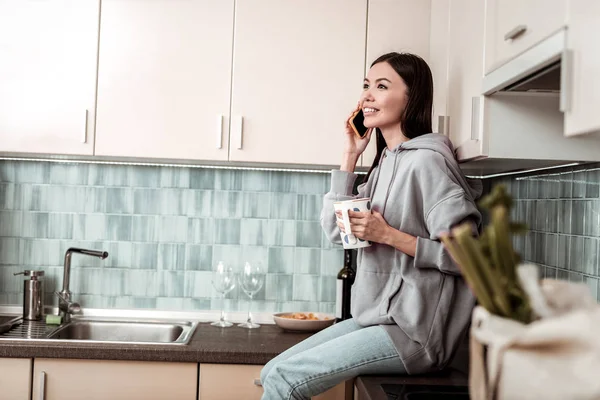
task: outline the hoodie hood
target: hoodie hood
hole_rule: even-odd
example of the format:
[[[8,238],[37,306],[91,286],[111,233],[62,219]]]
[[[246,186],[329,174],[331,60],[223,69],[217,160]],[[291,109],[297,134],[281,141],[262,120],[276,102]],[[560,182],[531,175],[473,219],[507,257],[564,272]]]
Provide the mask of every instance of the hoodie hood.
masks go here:
[[[471,200],[475,201],[480,197],[483,191],[483,186],[481,180],[466,178],[461,170],[455,157],[455,150],[449,138],[439,133],[432,133],[422,135],[407,141],[396,147],[392,152],[398,152],[402,150],[410,150],[425,149],[437,152],[445,158],[449,170],[460,184],[467,194],[471,196]]]

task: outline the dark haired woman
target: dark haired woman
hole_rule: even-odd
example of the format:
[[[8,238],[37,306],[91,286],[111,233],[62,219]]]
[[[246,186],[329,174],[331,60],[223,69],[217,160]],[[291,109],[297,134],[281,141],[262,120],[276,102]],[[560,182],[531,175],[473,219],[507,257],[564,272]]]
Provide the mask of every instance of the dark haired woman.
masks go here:
[[[425,61],[413,54],[388,53],[374,61],[364,81],[364,88],[359,104],[364,114],[364,125],[371,130],[363,139],[357,137],[347,123],[341,169],[332,171],[331,188],[324,198],[321,220],[323,230],[332,242],[340,244],[340,228],[333,207],[333,202],[365,197],[371,198],[372,212],[350,212],[351,231],[356,237],[373,242],[370,247],[359,249],[355,282],[352,289],[351,312],[353,318],[331,326],[293,347],[269,362],[261,373],[265,399],[308,399],[344,381],[363,374],[413,374],[440,370],[450,362],[467,328],[475,301],[460,272],[438,239],[455,225],[465,221],[472,221],[474,234],[480,230],[481,218],[474,201],[481,193],[481,185],[473,188],[459,169],[451,143],[445,136],[431,132],[433,85],[431,72]],[[353,171],[374,132],[377,140],[377,154],[365,182],[358,187],[358,196],[351,195],[356,176]]]

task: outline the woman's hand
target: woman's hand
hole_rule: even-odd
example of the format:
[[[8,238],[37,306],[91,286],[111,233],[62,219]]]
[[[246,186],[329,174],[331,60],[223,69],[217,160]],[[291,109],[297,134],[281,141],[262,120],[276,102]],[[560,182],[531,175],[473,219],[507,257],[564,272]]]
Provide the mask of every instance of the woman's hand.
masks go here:
[[[391,228],[384,219],[382,215],[376,211],[358,212],[349,210],[348,213],[350,221],[351,229],[353,235],[360,239],[378,243],[387,244]],[[344,225],[342,221],[338,219],[337,224],[341,231],[345,233]]]
[[[350,121],[353,116],[361,109],[362,105],[359,101],[358,105],[353,112],[349,115],[346,121],[345,132],[345,140],[344,153],[349,155],[353,155],[359,157],[365,150],[369,142],[371,137],[372,129],[368,130],[366,135],[362,138],[358,137],[350,125]]]

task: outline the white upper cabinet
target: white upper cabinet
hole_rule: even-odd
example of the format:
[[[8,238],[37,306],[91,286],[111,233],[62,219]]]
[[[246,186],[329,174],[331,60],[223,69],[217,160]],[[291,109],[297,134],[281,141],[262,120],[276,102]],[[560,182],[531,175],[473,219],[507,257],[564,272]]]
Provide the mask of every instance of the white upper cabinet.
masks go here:
[[[1,0],[0,5],[0,152],[15,152],[93,155],[98,31],[100,0]]]
[[[548,37],[565,26],[567,21],[567,0],[486,0],[486,9],[485,13],[486,33],[485,72],[488,73],[512,58]]]
[[[430,61],[430,25],[432,5],[430,0],[369,0],[366,58],[365,75],[373,61],[383,54],[390,52],[410,52],[418,55],[428,62],[433,71],[434,67]],[[362,157],[362,166],[367,167],[371,165],[376,153],[375,134],[372,139]],[[361,81],[353,95],[354,105],[358,100],[362,86],[362,76]],[[346,116],[353,110],[346,110]]]
[[[483,17],[485,4],[480,0],[451,0],[449,9],[448,62],[447,107],[449,118],[449,135],[457,151],[458,159],[462,161],[478,158],[483,155],[480,124],[480,112],[483,71],[484,33],[484,22]]]
[[[565,135],[572,136],[593,133],[598,134],[600,130],[600,53],[597,40],[600,36],[600,2],[596,0],[574,0],[569,2],[569,28],[567,32],[567,47],[569,51],[568,70],[566,71],[569,106],[565,113]]]
[[[233,36],[234,0],[188,0],[184,1],[162,0],[143,1],[137,0],[103,0],[100,39],[98,85],[98,111],[96,155],[182,159],[227,160],[229,110],[230,106],[231,66]]]
[[[365,43],[367,0],[293,1],[268,0],[238,0],[236,6],[230,139],[230,161],[305,164],[328,164],[339,165],[343,146],[344,122],[357,103],[364,75]]]

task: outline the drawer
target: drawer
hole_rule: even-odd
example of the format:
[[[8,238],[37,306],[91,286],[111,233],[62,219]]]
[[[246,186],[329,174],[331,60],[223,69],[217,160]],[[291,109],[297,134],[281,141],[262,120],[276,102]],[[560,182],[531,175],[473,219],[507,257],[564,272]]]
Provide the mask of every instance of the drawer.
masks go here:
[[[567,0],[487,0],[486,4],[485,27],[485,70],[486,74],[533,46],[565,26],[567,21]]]

